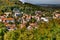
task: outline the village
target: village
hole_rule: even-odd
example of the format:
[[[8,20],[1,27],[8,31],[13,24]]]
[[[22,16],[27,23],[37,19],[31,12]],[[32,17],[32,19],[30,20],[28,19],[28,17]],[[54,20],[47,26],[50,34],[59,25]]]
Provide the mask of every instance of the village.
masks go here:
[[[0,40],[60,40],[60,2],[59,0],[55,1],[57,0],[45,0],[47,1],[43,0],[0,0]],[[44,4],[40,4],[40,3],[44,3]],[[46,2],[48,4],[45,5]],[[51,3],[55,3],[56,4],[53,4]],[[59,4],[57,4],[58,2]],[[51,6],[49,5],[51,4]],[[47,2],[48,1],[50,2]],[[37,3],[39,4],[36,4]],[[41,5],[43,6],[40,6]]]
[[[59,11],[53,12],[53,16],[51,17],[45,17],[41,16],[44,14],[40,11],[35,11],[35,14],[34,12],[35,15],[27,14],[23,12],[21,12],[17,9],[14,9],[13,12],[3,12],[5,13],[1,15],[0,18],[0,22],[3,22],[6,27],[9,31],[14,30],[16,30],[17,29],[16,24],[19,24],[19,27],[17,28],[23,29],[21,28],[25,28],[29,30],[30,30],[34,28],[34,29],[38,28],[38,23],[42,21],[45,22],[49,22],[50,19],[53,19],[60,18],[60,12]]]

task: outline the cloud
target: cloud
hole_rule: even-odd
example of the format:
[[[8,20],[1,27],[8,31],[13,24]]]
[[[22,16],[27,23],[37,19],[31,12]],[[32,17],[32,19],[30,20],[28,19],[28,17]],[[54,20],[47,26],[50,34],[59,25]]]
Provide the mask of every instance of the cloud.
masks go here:
[[[22,0],[20,1],[25,2],[35,4],[60,4],[60,0]]]

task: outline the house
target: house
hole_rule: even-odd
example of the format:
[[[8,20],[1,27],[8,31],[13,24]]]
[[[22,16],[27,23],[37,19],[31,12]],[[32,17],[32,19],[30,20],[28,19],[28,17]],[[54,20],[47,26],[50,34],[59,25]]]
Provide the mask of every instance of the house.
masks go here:
[[[41,11],[35,11],[35,13],[36,15],[40,15],[41,17],[42,13]]]
[[[16,23],[22,23],[22,18],[18,18],[16,21],[18,22]]]
[[[39,22],[41,17],[38,15],[36,15],[35,18],[37,21],[38,22]]]
[[[21,23],[26,24],[28,22],[24,19],[23,18]]]
[[[25,13],[22,17],[22,23],[27,23],[27,15]]]
[[[5,13],[7,18],[11,13],[12,15],[12,12],[6,12],[5,11],[4,15]]]
[[[30,15],[26,15],[26,21],[29,22],[32,16]]]
[[[41,20],[46,21],[44,22],[48,22],[50,20],[48,18],[42,17],[41,16]]]
[[[29,23],[29,26],[27,28],[28,30],[37,29],[38,27],[37,23]]]
[[[15,22],[14,18],[4,18],[3,21],[5,23],[15,23]]]
[[[41,17],[42,17],[42,12],[40,11],[35,11],[35,15],[36,13],[35,18],[37,21],[38,22],[39,22]]]
[[[26,27],[26,24],[23,23],[19,25],[20,27],[19,28],[21,29]]]
[[[0,22],[2,22],[5,17],[5,15],[1,15],[3,16],[0,16]]]
[[[13,12],[14,17],[17,17],[22,16],[21,11],[20,13],[19,9],[15,8],[14,7]]]
[[[7,24],[9,23],[5,24],[8,31],[12,31],[17,29],[15,24]]]
[[[28,23],[33,27],[35,27],[37,24],[38,23]]]
[[[4,16],[0,16],[1,19],[4,19],[6,17]]]
[[[14,14],[15,17],[21,17],[22,15],[19,11],[15,11]]]
[[[20,13],[19,12],[15,12],[14,15],[16,17],[20,16]]]
[[[60,12],[58,11],[54,12],[53,13],[53,17],[54,19],[59,18],[60,18]]]
[[[28,30],[32,30],[33,28],[33,27],[29,25],[27,28]]]
[[[37,23],[29,23],[29,26],[26,28],[29,30],[33,29],[37,29],[38,27],[37,28]]]
[[[7,30],[11,31],[16,30],[17,29],[15,24],[11,24],[10,29]]]
[[[11,25],[7,23],[5,23],[5,27],[6,25],[7,30],[10,29]]]
[[[0,22],[2,22],[2,19],[0,15]]]

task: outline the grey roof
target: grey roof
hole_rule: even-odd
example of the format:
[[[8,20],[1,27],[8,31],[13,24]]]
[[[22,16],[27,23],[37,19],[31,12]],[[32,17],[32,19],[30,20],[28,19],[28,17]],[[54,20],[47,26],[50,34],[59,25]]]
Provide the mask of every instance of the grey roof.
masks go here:
[[[19,9],[15,8],[14,7],[13,12],[20,12]]]

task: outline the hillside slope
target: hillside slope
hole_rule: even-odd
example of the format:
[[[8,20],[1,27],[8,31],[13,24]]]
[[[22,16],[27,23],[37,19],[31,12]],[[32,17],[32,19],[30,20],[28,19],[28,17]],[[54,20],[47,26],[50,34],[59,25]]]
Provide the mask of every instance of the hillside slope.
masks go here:
[[[59,8],[54,8],[44,7],[33,5],[28,3],[22,4],[23,3],[18,0],[0,0],[0,12],[12,11],[14,8],[20,9],[19,10],[24,12],[27,13],[34,13],[34,11],[39,10],[49,12],[51,12],[57,9],[59,10]]]

